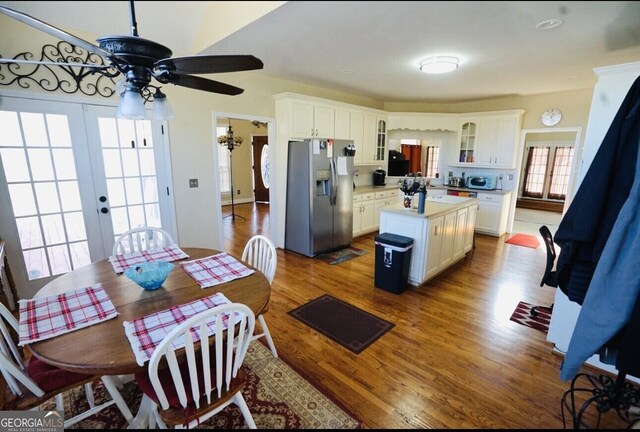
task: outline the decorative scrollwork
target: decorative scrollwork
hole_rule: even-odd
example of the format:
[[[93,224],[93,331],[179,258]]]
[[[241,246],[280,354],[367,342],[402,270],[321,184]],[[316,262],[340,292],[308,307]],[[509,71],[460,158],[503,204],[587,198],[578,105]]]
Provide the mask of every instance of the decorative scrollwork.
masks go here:
[[[28,89],[34,84],[47,91],[54,92],[59,90],[69,94],[80,92],[88,96],[98,95],[104,97],[111,97],[115,92],[115,81],[112,79],[121,73],[112,67],[105,69],[60,65],[13,63],[0,63],[0,85],[8,86],[17,83],[21,88]],[[60,41],[56,45],[46,44],[42,48],[39,61],[44,62],[71,63],[79,63],[106,66],[102,57],[94,53],[87,52],[65,41]],[[14,60],[33,61],[35,56],[30,52],[24,52],[13,57]],[[6,73],[2,71],[6,64]]]

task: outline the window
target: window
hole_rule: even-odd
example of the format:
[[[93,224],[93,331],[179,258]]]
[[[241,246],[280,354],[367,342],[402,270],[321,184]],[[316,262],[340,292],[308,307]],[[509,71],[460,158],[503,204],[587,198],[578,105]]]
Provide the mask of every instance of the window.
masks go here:
[[[226,146],[218,144],[219,160],[219,166],[220,192],[223,193],[231,193],[230,186],[229,159],[229,152]],[[226,127],[217,127],[216,129],[218,137],[226,135]]]

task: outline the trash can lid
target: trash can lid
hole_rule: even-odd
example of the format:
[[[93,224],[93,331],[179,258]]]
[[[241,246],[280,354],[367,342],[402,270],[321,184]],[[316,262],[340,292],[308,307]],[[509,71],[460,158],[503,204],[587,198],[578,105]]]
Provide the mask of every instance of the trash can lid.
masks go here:
[[[390,233],[379,233],[375,238],[376,242],[388,245],[393,246],[403,247],[412,246],[414,241],[412,238],[396,234]]]

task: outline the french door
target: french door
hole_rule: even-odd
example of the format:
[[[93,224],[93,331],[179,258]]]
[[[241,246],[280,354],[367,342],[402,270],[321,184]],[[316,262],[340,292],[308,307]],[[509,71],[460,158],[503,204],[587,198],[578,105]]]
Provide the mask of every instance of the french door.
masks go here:
[[[537,144],[534,146],[528,146],[525,150],[525,168],[524,179],[522,187],[522,197],[549,200],[565,200],[569,185],[573,159],[574,149],[571,145],[553,144]]]
[[[128,229],[144,225],[163,227],[175,236],[173,202],[169,193],[170,177],[168,155],[161,126],[146,120],[115,120],[115,108],[71,103],[24,99],[3,96],[0,108],[0,216],[0,235],[6,240],[13,271],[22,297],[30,297],[47,282],[59,275],[110,255],[116,237]]]

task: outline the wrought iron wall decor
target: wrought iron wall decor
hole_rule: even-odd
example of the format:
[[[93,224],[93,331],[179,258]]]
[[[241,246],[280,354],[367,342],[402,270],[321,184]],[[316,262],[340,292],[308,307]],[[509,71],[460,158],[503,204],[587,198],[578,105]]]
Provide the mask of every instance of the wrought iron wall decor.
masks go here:
[[[60,41],[56,45],[48,44],[43,45],[39,61],[61,63],[61,65],[45,64],[0,63],[0,85],[8,86],[17,83],[21,88],[28,89],[33,84],[49,92],[62,91],[68,94],[80,92],[88,96],[98,95],[104,97],[111,97],[115,92],[116,82],[112,79],[120,73],[114,68],[99,70],[93,68],[63,65],[67,63],[89,63],[106,66],[102,57],[84,50],[64,41]],[[33,60],[35,55],[30,52],[23,52],[12,58],[16,60]]]

